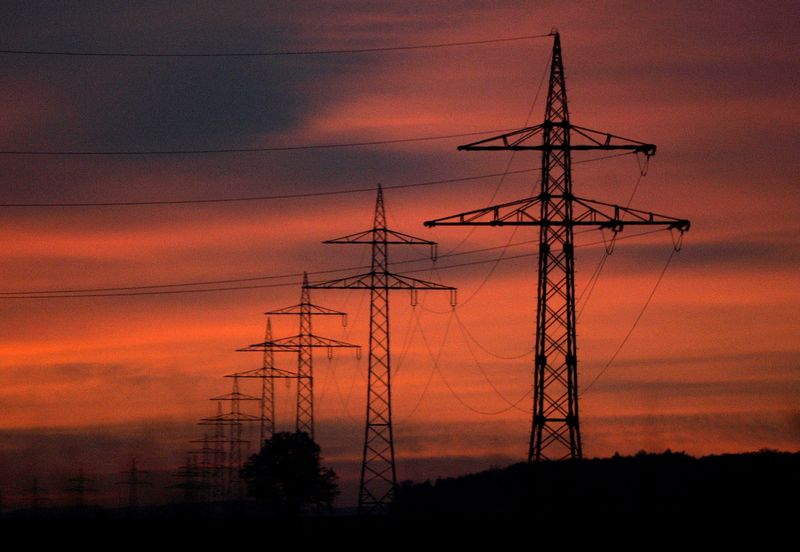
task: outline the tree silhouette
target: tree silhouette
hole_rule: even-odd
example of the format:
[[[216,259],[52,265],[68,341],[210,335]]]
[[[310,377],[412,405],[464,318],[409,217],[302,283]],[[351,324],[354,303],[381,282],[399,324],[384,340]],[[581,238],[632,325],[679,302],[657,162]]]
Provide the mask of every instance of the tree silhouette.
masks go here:
[[[324,507],[330,508],[335,497],[338,493],[337,476],[332,469],[320,466],[320,447],[304,432],[280,432],[265,441],[261,450],[248,459],[241,471],[241,477],[247,482],[249,495],[278,514],[296,515],[313,506],[319,509]]]

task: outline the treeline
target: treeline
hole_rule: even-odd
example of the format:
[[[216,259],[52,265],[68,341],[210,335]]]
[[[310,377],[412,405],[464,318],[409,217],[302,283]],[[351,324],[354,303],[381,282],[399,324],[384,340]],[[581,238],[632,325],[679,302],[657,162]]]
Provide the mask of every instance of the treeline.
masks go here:
[[[423,518],[496,519],[521,516],[534,520],[585,520],[614,517],[618,519],[651,519],[682,518],[695,520],[728,515],[732,518],[780,518],[797,515],[797,498],[800,494],[800,453],[787,453],[765,450],[757,453],[710,456],[695,458],[683,453],[648,454],[643,452],[633,456],[531,464],[522,463],[465,476],[418,483],[405,483],[399,488],[393,511],[397,518]]]

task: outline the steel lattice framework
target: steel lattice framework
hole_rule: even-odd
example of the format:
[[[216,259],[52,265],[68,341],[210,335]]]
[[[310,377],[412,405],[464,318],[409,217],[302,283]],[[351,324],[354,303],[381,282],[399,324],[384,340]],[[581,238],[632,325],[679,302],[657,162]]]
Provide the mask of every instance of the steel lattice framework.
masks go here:
[[[276,425],[275,416],[275,394],[274,379],[299,379],[297,374],[276,367],[274,356],[275,348],[263,346],[263,352],[262,367],[257,369],[249,370],[225,376],[225,377],[252,378],[261,379],[260,420],[260,446],[263,446],[264,441],[273,437]],[[270,318],[267,317],[264,343],[270,343],[273,338]],[[278,350],[286,351],[286,348],[279,348]]]
[[[215,416],[201,419],[201,425],[223,425],[229,427],[229,435],[227,441],[229,445],[228,461],[226,467],[227,473],[227,492],[229,496],[242,497],[244,490],[238,475],[243,465],[242,450],[242,445],[250,442],[242,439],[242,422],[258,422],[260,417],[241,412],[241,401],[255,401],[260,399],[249,395],[242,394],[239,390],[238,377],[233,376],[232,392],[209,399],[218,401],[218,408],[222,401],[230,402],[231,410],[226,413],[219,413]]]
[[[376,204],[372,229],[324,242],[328,244],[366,244],[372,247],[371,271],[363,274],[312,284],[308,287],[316,289],[361,289],[370,291],[370,340],[368,374],[368,392],[365,433],[358,505],[360,514],[383,514],[393,499],[396,486],[396,472],[392,422],[389,311],[389,290],[411,290],[413,303],[416,299],[417,290],[446,290],[451,292],[454,303],[455,288],[388,272],[388,245],[429,245],[434,259],[436,243],[391,230],[387,228],[382,188],[378,186]]]
[[[297,382],[296,431],[306,433],[314,440],[313,360],[313,348],[327,348],[330,357],[334,348],[355,348],[360,351],[360,346],[337,340],[315,335],[312,331],[312,317],[320,315],[326,316],[339,316],[346,324],[346,313],[311,304],[307,273],[304,272],[300,304],[268,312],[267,315],[296,315],[299,319],[299,333],[291,337],[266,340],[262,343],[256,344],[238,350],[248,352],[260,351],[281,352],[298,352],[298,365],[296,377]],[[277,374],[273,377],[291,377],[286,375]]]
[[[618,150],[653,156],[657,146],[570,124],[559,33],[555,31],[544,123],[462,146],[458,150],[525,150],[541,152],[541,193],[536,196],[425,222],[425,226],[539,226],[538,282],[536,320],[533,417],[528,460],[582,458],[579,418],[573,232],[578,225],[612,230],[615,234],[630,225],[663,226],[683,233],[689,229],[690,221],[576,197],[572,194],[571,151]]]
[[[217,416],[202,419],[198,425],[213,426],[214,432],[212,436],[205,435],[202,439],[189,441],[193,443],[202,443],[200,454],[206,457],[203,461],[204,466],[203,475],[208,481],[208,488],[211,499],[221,499],[225,493],[228,487],[226,483],[229,473],[226,467],[227,457],[225,446],[231,446],[231,440],[225,436],[225,427],[229,427],[232,423],[225,421],[225,419],[221,401],[217,401]]]
[[[118,485],[124,485],[128,487],[128,509],[132,514],[139,505],[139,496],[138,491],[141,486],[152,486],[152,483],[146,479],[149,475],[148,472],[142,470],[137,467],[136,458],[132,459],[131,468],[121,474],[128,476],[125,480],[117,482]]]
[[[190,443],[201,443],[201,448],[188,451],[190,455],[199,460],[196,464],[204,487],[208,492],[208,499],[213,500],[222,498],[224,487],[224,469],[225,455],[224,444],[228,442],[221,431],[224,425],[217,425],[220,434],[212,437],[205,433],[202,439],[191,440]]]

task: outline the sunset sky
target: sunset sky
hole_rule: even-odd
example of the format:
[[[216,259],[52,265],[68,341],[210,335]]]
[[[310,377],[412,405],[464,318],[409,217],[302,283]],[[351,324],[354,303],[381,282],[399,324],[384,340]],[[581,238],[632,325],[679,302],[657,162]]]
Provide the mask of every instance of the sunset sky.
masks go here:
[[[315,281],[347,274],[370,260],[366,247],[323,245],[321,241],[370,228],[377,184],[384,186],[390,228],[439,242],[440,260],[432,265],[424,248],[392,248],[393,269],[458,287],[459,307],[453,313],[446,293],[430,293],[413,310],[406,292],[392,295],[393,400],[399,479],[425,479],[525,460],[530,425],[536,270],[535,228],[423,228],[422,221],[529,196],[537,187],[537,152],[457,152],[457,145],[542,121],[552,37],[474,45],[340,54],[233,57],[92,57],[0,54],[0,490],[12,497],[34,476],[54,488],[80,467],[109,481],[136,456],[142,468],[157,471],[177,468],[202,432],[196,421],[215,412],[209,397],[229,391],[228,373],[258,368],[261,356],[234,351],[263,339],[264,312],[297,303],[303,270]],[[604,201],[632,206],[691,220],[692,226],[636,327],[614,361],[581,398],[583,450],[590,457],[670,449],[696,454],[800,448],[800,164],[795,147],[800,143],[800,6],[795,2],[323,2],[203,2],[4,2],[0,8],[0,50],[142,53],[215,53],[344,50],[480,41],[560,32],[572,123],[656,144],[659,149],[642,181],[634,155],[574,165],[574,193]],[[582,388],[597,377],[631,329],[673,251],[668,231],[618,241],[582,309],[578,327],[579,379]],[[367,362],[344,349],[330,362],[323,350],[315,357],[316,427],[324,458],[342,474],[348,504],[362,449]],[[313,302],[350,313],[347,328],[333,320],[315,320],[315,333],[368,346],[368,293],[316,289]],[[285,147],[386,141],[468,133],[472,136],[363,146],[263,152],[159,155],[11,155],[7,152],[125,152]],[[124,206],[44,207],[19,204],[109,203],[276,196],[361,189],[358,193],[238,202]],[[577,294],[585,293],[604,251],[599,231],[577,235]],[[98,297],[53,297],[57,292],[247,279],[252,281],[136,290],[182,292]],[[279,429],[293,428],[293,388],[277,382]],[[282,316],[271,321],[276,337],[296,334],[297,319]],[[507,173],[514,174],[415,187],[399,186]],[[277,355],[278,367],[294,369],[294,355]],[[598,153],[575,153],[574,162],[595,159]],[[252,380],[242,390],[258,393]]]

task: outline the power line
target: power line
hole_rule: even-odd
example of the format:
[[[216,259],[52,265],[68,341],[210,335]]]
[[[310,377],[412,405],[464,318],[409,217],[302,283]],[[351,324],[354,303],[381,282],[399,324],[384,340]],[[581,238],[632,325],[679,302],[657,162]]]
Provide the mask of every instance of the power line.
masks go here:
[[[193,286],[226,284],[278,279],[297,278],[302,277],[303,272],[249,277],[231,279],[213,280],[163,284],[154,284],[134,286],[94,288],[81,288],[46,290],[32,290],[8,292],[0,292],[0,296],[9,295],[54,294],[81,293],[143,290]],[[509,245],[502,245],[475,249],[454,253],[439,255],[438,259],[461,256],[505,248]],[[349,271],[369,269],[370,265],[361,265],[347,268],[312,271],[306,271],[308,275],[314,276]],[[427,256],[423,258],[389,262],[391,266],[421,262],[428,262],[431,258]],[[527,240],[510,244],[510,246],[520,246],[536,242],[538,240]]]
[[[585,394],[599,379],[605,373],[615,360],[631,336],[643,316],[645,311],[651,302],[675,254],[678,250],[674,247],[656,281],[652,290],[629,330],[611,357],[599,372],[582,391],[581,395]]]
[[[419,329],[420,335],[425,348],[431,360],[433,371],[437,373],[448,390],[455,399],[465,408],[475,413],[483,415],[498,415],[509,411],[515,407],[531,394],[531,390],[527,391],[522,397],[508,406],[499,410],[493,411],[488,411],[473,407],[468,403],[458,394],[445,377],[439,365],[439,359],[445,342],[443,341],[438,355],[434,355],[433,351],[425,334],[420,324]],[[448,322],[448,329],[454,315],[452,312]],[[425,387],[425,392],[430,383],[430,379]],[[414,412],[419,405],[420,400],[417,405],[414,406]]]
[[[503,355],[490,351],[479,342],[463,323],[457,313],[457,309],[455,309],[456,317],[460,327],[468,349],[472,356],[476,364],[478,364],[483,373],[483,370],[479,363],[475,354],[467,341],[471,341],[485,353],[495,358],[503,360],[517,360],[532,355],[534,351],[533,347],[530,348],[522,354],[510,355]],[[484,372],[484,376],[488,381],[488,376],[487,378]],[[490,385],[495,386],[490,381]]]
[[[494,200],[503,184],[507,175],[512,173],[509,172],[517,152],[512,151],[505,168],[504,172],[501,174],[497,184],[494,189],[490,198],[487,203],[491,204]],[[549,66],[549,60],[547,60],[543,73],[526,117],[524,127],[527,127],[540,94]],[[475,227],[471,227],[467,233],[456,246],[452,247],[449,252],[456,251],[470,239],[476,229]]]
[[[428,378],[423,387],[423,389],[415,404],[409,412],[405,414],[400,423],[404,423],[410,419],[416,412],[422,403],[425,396],[432,382],[445,347],[456,310],[451,311],[451,315],[447,321],[441,343],[438,351],[435,357],[433,356],[427,340],[422,333],[422,328],[420,320],[420,314],[418,310],[413,310],[411,320],[416,322],[416,328],[422,336],[426,347],[431,358],[432,365]]]
[[[162,288],[195,286],[199,285],[242,282],[296,277],[302,274],[286,274],[284,275],[270,275],[257,277],[201,282],[107,288],[8,292],[0,292],[0,299],[42,299],[116,297],[179,294],[259,289],[298,286],[297,282],[235,286],[195,289],[168,290]],[[441,270],[484,264],[496,263],[498,259],[488,259],[452,264],[435,268]],[[370,268],[365,266],[309,272],[308,275],[318,275]],[[505,245],[449,254],[450,257],[497,249],[506,249],[510,245]],[[664,229],[657,229],[617,238],[618,240],[635,238],[661,231]],[[502,261],[538,256],[536,252],[503,257]],[[429,271],[429,267],[404,271],[399,274],[410,274]],[[424,259],[412,259],[390,263],[394,265],[420,262]],[[602,244],[602,240],[574,246],[578,248]],[[534,242],[534,240],[523,241],[511,245],[521,245]]]
[[[185,155],[276,152],[358,147],[377,145],[387,145],[412,142],[429,141],[487,134],[506,131],[514,129],[499,129],[465,133],[395,139],[341,143],[315,144],[291,146],[280,146],[249,148],[221,148],[199,149],[151,150],[91,150],[85,151],[63,150],[0,150],[0,155],[61,156],[120,156]]]
[[[610,246],[606,245],[604,253],[597,267],[591,277],[587,286],[576,300],[580,304],[581,298],[588,289],[588,292],[582,306],[579,309],[577,313],[577,321],[581,319],[583,313],[586,308],[599,279],[600,276],[613,249],[616,238],[616,233],[612,236]],[[625,206],[626,209],[629,208],[642,180],[646,173],[640,166],[640,170],[632,191]],[[620,218],[624,221],[624,211]]]
[[[354,54],[441,48],[470,46],[528,40],[552,36],[552,34],[543,34],[470,41],[409,45],[388,46],[382,47],[304,50],[232,52],[223,53],[217,52],[206,53],[148,52],[133,53],[135,52],[92,51],[44,50],[3,49],[0,53],[11,55],[42,56],[87,57],[142,58],[224,58],[247,57],[270,57]]]
[[[532,412],[532,410],[527,410],[517,407],[519,401],[513,403],[508,399],[502,393],[487,374],[482,365],[478,360],[472,348],[469,344],[469,340],[471,339],[477,344],[473,337],[459,317],[457,312],[454,308],[453,313],[461,330],[465,345],[473,360],[473,362],[479,370],[483,377],[495,393],[506,403],[510,406],[518,409],[524,412]]]
[[[229,198],[190,199],[182,200],[158,200],[111,202],[57,203],[1,203],[0,207],[95,207],[173,205],[213,203],[221,203],[299,199],[370,192],[374,194],[375,186],[367,188],[353,188],[349,189],[289,194],[280,194],[264,196],[252,196]],[[397,189],[414,188],[485,179],[494,177],[504,173],[487,174],[415,183],[383,186],[384,189]],[[508,174],[520,174],[534,172],[541,169],[533,168],[514,171]]]
[[[222,203],[257,201],[266,201],[310,198],[370,192],[375,192],[375,187],[288,194],[281,194],[262,196],[251,196],[227,198],[190,199],[178,200],[158,200],[103,202],[49,203],[0,203],[0,208],[60,208],[83,207],[117,207],[171,205]],[[383,186],[383,190],[415,188],[485,179],[500,176],[522,174],[542,171],[537,167],[528,169],[463,177],[405,184],[400,184]],[[574,164],[595,162],[631,154],[623,153],[572,162]]]

